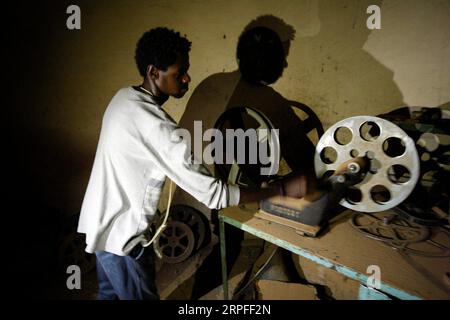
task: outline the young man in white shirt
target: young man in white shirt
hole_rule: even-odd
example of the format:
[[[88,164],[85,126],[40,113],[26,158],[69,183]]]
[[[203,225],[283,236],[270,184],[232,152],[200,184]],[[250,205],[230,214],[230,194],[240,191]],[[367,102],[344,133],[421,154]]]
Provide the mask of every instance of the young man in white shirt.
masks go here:
[[[176,123],[160,106],[170,97],[181,98],[187,91],[191,79],[188,73],[189,65],[189,54],[191,43],[177,32],[164,28],[157,28],[146,32],[138,42],[135,57],[138,69],[144,80],[141,86],[121,88],[109,103],[104,115],[100,137],[94,163],[81,211],[78,232],[86,234],[87,252],[96,254],[99,289],[98,299],[158,299],[154,276],[154,257],[151,247],[143,248],[142,243],[148,241],[148,231],[154,217],[166,176],[183,189],[210,208],[218,209],[243,203],[257,201],[282,193],[292,197],[304,197],[308,188],[308,180],[302,176],[292,178],[256,191],[243,190],[236,186],[227,184],[211,175],[205,167],[190,161],[191,150],[184,140],[173,141],[172,135],[178,127]]]

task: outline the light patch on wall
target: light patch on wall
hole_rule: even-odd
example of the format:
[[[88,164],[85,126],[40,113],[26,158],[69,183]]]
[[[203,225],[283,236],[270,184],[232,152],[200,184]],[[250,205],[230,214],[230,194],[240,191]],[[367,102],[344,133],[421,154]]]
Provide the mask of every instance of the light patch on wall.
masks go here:
[[[312,37],[317,35],[320,31],[321,26],[321,22],[319,18],[319,0],[309,0],[304,3],[299,4],[304,8],[298,8],[294,9],[300,14],[297,20],[296,18],[297,35],[300,37]]]
[[[381,12],[383,23],[383,29],[372,31],[363,49],[385,66],[394,72],[394,81],[402,93],[405,104],[415,106],[436,106],[450,101],[450,74],[447,70],[450,70],[450,41],[450,8],[448,1],[442,0],[425,1],[415,0],[409,1],[387,0],[382,3]]]

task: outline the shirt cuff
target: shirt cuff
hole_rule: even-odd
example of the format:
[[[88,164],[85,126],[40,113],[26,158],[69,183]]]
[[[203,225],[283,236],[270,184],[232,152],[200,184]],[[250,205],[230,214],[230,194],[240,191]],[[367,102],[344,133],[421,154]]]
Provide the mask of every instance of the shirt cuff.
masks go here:
[[[228,206],[236,206],[239,204],[240,198],[240,190],[238,186],[236,185],[234,185],[228,184],[228,188],[229,200]]]

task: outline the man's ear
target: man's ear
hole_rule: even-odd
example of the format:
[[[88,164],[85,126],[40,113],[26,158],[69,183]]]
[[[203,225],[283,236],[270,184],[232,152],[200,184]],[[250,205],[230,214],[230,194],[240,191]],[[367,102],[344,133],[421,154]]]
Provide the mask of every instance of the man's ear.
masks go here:
[[[159,69],[155,67],[156,66],[150,64],[150,65],[147,66],[146,74],[149,79],[154,79],[154,80],[158,79],[159,75]]]

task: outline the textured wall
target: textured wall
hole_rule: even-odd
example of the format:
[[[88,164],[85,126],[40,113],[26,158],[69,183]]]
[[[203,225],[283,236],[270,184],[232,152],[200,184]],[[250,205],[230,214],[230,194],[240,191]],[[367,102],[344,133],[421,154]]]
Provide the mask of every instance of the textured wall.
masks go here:
[[[345,0],[339,1],[299,0],[157,1],[75,1],[81,8],[81,30],[69,31],[66,27],[66,7],[73,2],[58,1],[53,4],[23,5],[13,13],[15,25],[10,26],[10,40],[15,59],[6,67],[20,76],[12,84],[19,93],[9,109],[19,121],[16,139],[20,139],[22,145],[16,147],[33,195],[41,202],[72,214],[79,210],[94,156],[104,109],[117,89],[140,81],[133,58],[136,41],[144,31],[157,26],[165,26],[181,31],[193,42],[190,74],[192,78],[191,91],[181,100],[169,100],[165,106],[176,119],[180,119],[194,89],[206,79],[214,75],[230,76],[230,81],[222,84],[231,90],[237,82],[235,51],[238,36],[249,22],[261,15],[270,14],[281,19],[295,29],[295,39],[291,41],[287,66],[282,77],[271,87],[286,99],[305,103],[316,112],[326,127],[343,118],[357,114],[375,115],[405,104],[429,106],[439,105],[450,100],[450,18],[450,2],[443,0]],[[371,31],[366,28],[366,7],[371,4],[380,5],[382,15],[382,29]]]

